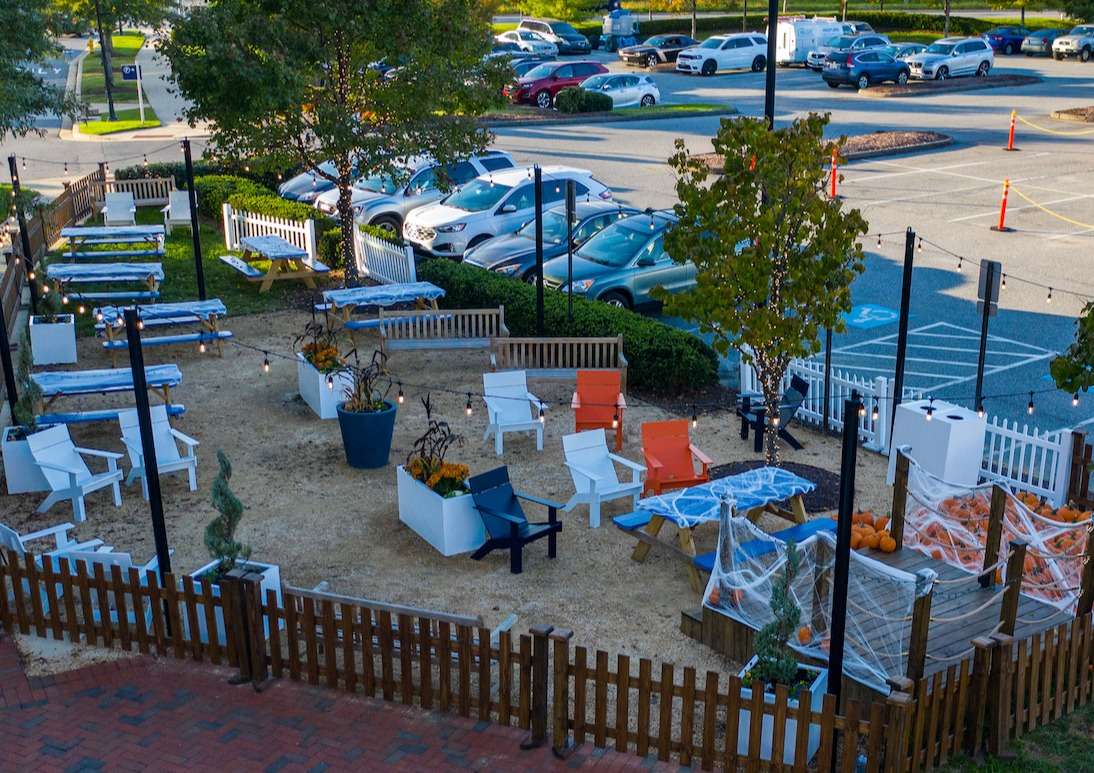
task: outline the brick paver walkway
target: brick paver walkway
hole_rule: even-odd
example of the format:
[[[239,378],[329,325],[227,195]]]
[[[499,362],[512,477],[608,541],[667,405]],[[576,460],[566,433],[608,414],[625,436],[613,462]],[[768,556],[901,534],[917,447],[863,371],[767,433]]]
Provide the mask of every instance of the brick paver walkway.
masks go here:
[[[613,771],[634,768],[669,769],[650,760],[583,746],[565,761],[556,760],[548,747],[525,752],[518,749],[524,731],[359,697],[283,680],[272,682],[260,695],[248,686],[228,685],[234,670],[164,658],[138,657],[89,667],[49,677],[27,678],[11,639],[0,631],[0,771],[156,770],[161,771],[213,769],[248,771],[412,770],[417,771],[478,770],[511,771],[589,769]]]

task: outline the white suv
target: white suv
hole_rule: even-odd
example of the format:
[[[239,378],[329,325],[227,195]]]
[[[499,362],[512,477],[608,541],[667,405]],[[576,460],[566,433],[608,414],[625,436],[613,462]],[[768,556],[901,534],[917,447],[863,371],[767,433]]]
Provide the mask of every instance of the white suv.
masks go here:
[[[516,29],[495,35],[494,40],[500,42],[506,42],[515,43],[521,50],[534,55],[553,57],[557,56],[559,52],[557,46],[537,33],[526,29]]]
[[[444,194],[438,187],[440,167],[431,157],[421,156],[406,160],[399,178],[405,182],[398,183],[389,176],[376,175],[354,181],[351,203],[357,223],[376,226],[395,234],[400,233],[405,216],[412,210],[439,200]],[[507,152],[491,150],[482,154],[449,164],[443,170],[451,186],[459,187],[481,175],[513,168],[516,164]],[[315,205],[322,212],[333,215],[337,210],[339,192],[336,188],[322,193],[317,199]]]
[[[941,39],[932,44],[922,53],[914,55],[906,60],[908,64],[913,78],[943,80],[953,76],[968,75],[986,76],[994,62],[994,53],[989,43],[981,38],[950,37]]]
[[[1083,62],[1089,61],[1094,53],[1094,25],[1081,25],[1072,29],[1069,34],[1056,38],[1052,45],[1052,54],[1055,59],[1061,60],[1067,57],[1077,57]]]
[[[757,33],[738,33],[727,35],[719,35],[709,38],[698,46],[684,50],[677,56],[676,71],[711,76],[720,70],[748,68],[755,72],[765,70],[767,44],[764,35]]]
[[[406,217],[403,228],[403,238],[419,251],[436,256],[460,258],[466,250],[496,235],[514,232],[535,215],[533,168],[528,167],[482,175],[439,201],[411,211]],[[611,191],[585,170],[560,166],[544,166],[542,170],[542,203],[544,211],[565,199],[565,180],[574,179],[578,199],[597,197],[602,200],[612,200]]]

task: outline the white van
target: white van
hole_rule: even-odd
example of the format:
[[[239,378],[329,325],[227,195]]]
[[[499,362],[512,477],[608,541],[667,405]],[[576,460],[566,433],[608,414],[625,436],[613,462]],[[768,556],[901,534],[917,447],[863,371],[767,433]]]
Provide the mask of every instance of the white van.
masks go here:
[[[794,64],[805,65],[809,51],[820,47],[827,41],[846,32],[848,25],[831,18],[804,18],[780,19],[777,27],[776,50],[776,64],[784,66]]]

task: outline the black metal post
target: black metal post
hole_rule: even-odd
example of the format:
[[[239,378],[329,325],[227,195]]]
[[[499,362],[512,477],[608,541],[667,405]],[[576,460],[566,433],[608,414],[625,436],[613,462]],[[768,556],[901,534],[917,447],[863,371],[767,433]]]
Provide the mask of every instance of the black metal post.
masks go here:
[[[140,332],[138,328],[138,313],[136,308],[126,308],[124,313],[127,341],[140,434],[145,476],[149,498],[149,503],[161,586],[164,586],[164,576],[171,572],[170,554],[164,518],[157,459],[152,431],[150,409]]]
[[[193,249],[195,265],[195,271],[199,300],[206,301],[206,291],[202,257],[196,198],[190,142],[188,138],[183,138],[182,145],[184,156],[191,224]]]
[[[776,67],[775,62],[778,19],[778,0],[768,0],[768,18],[765,90],[765,114],[769,130],[774,128],[775,90],[775,83]]]
[[[95,0],[96,27],[99,37],[100,53],[104,74],[104,83],[108,104],[108,113],[110,122],[117,120],[112,90],[113,84],[112,78],[111,61],[105,41],[101,17],[101,9],[99,0]]]
[[[831,397],[832,339],[832,332],[831,328],[826,328],[825,339],[825,348],[823,394],[822,421],[823,431],[827,432],[831,426],[829,422],[831,411]]]
[[[576,182],[569,178],[566,182],[567,256],[567,286],[571,291],[567,293],[568,302],[567,315],[568,322],[572,322],[573,316],[573,294],[571,285],[573,281],[573,230],[576,206]]]
[[[31,249],[28,230],[23,209],[19,204],[19,197],[21,190],[21,186],[18,172],[16,155],[12,154],[8,158],[9,170],[12,186],[13,203],[16,210],[24,262],[24,271],[27,278],[31,304],[31,313],[36,315],[38,298],[36,286],[31,278],[34,267],[34,261]]]
[[[896,410],[902,399],[910,307],[910,298],[916,234],[909,226],[906,231],[905,251],[901,293],[901,300],[893,392],[893,408],[890,420],[890,438],[895,421]]]
[[[538,337],[545,335],[544,326],[543,248],[542,175],[541,169],[537,164],[534,169],[535,240],[536,276],[536,328]]]
[[[2,365],[6,388],[6,395],[11,411],[11,424],[16,424],[15,415],[18,395],[11,355],[11,348],[8,333],[8,327],[7,320],[0,313],[0,358]]]
[[[995,265],[993,261],[987,261],[985,267],[985,283],[979,348],[975,392],[974,410],[979,411],[982,405],[983,382],[990,314],[994,288],[995,274]]]

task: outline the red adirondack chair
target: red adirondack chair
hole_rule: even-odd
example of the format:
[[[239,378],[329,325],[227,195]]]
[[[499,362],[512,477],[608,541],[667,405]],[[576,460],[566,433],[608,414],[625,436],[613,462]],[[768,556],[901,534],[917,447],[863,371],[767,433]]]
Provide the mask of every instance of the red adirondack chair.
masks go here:
[[[623,421],[626,405],[624,396],[621,391],[621,377],[619,371],[584,371],[577,371],[576,390],[573,395],[571,406],[575,415],[575,432],[601,428],[615,433],[615,451],[621,450],[623,442]]]
[[[690,442],[688,423],[686,419],[643,423],[642,428],[642,442],[647,474],[643,495],[660,494],[666,491],[704,483],[709,480],[708,467],[713,461]],[[700,470],[696,472],[695,461],[699,462]]]

